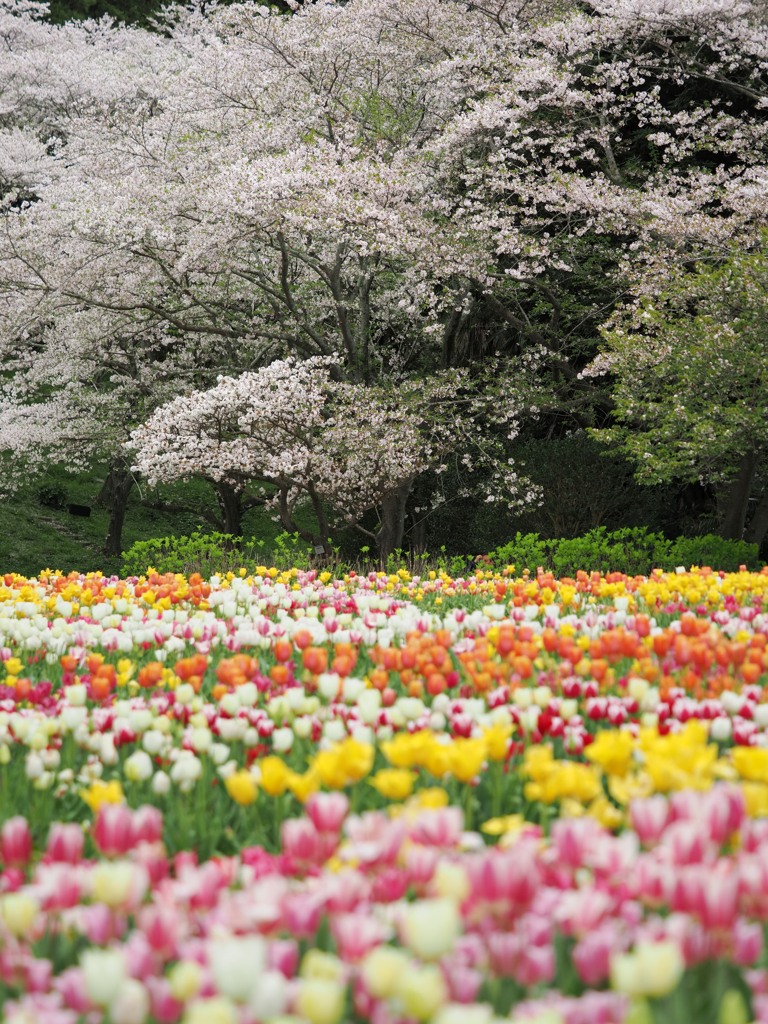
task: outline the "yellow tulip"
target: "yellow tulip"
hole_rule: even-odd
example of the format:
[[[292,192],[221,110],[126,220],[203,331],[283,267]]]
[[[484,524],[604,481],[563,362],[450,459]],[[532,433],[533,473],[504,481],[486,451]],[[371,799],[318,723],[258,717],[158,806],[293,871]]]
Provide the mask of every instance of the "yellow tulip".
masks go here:
[[[246,806],[252,804],[257,798],[258,792],[258,788],[254,779],[250,772],[246,769],[242,769],[227,777],[225,781],[225,787],[228,794],[239,806]]]
[[[607,775],[625,776],[632,760],[634,749],[634,740],[630,733],[618,730],[602,730],[598,734],[594,742],[585,749],[585,757],[594,764],[600,767]]]
[[[95,814],[103,804],[110,803],[118,804],[124,802],[124,795],[121,784],[118,780],[112,780],[106,783],[100,780],[95,780],[88,790],[81,791],[80,795]]]
[[[403,800],[411,795],[416,777],[416,773],[405,769],[392,768],[380,770],[369,780],[369,784],[382,796],[390,800]]]

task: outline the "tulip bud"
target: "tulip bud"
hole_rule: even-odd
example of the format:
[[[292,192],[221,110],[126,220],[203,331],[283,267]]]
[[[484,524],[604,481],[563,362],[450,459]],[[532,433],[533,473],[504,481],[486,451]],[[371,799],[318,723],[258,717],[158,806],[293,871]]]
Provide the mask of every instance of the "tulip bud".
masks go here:
[[[435,965],[428,965],[420,968],[408,968],[400,977],[397,988],[397,992],[407,1015],[421,1021],[426,1021],[433,1017],[447,999],[447,989],[441,970]]]
[[[26,819],[22,816],[15,816],[5,822],[0,833],[0,858],[5,865],[18,867],[26,864],[32,855],[32,836]]]
[[[736,989],[728,989],[723,995],[718,1011],[718,1024],[748,1024],[750,1017],[742,994]]]
[[[203,979],[203,969],[196,961],[182,960],[174,964],[170,971],[168,976],[171,994],[173,998],[181,1002],[186,1002],[195,996],[200,990]]]
[[[149,993],[141,982],[132,978],[128,978],[123,982],[110,1006],[110,1018],[111,1024],[144,1024],[149,1013],[150,1005]]]
[[[386,945],[382,945],[372,950],[364,959],[361,965],[361,975],[368,992],[375,998],[380,999],[389,998],[395,993],[399,980],[409,961],[407,954],[401,949]]]
[[[266,965],[266,951],[263,939],[257,936],[212,940],[208,948],[208,959],[214,982],[219,993],[238,1003],[246,1002],[259,984]]]
[[[323,978],[303,978],[300,982],[296,1003],[296,1009],[300,1015],[312,1024],[336,1024],[341,1020],[344,1010],[346,991],[345,987],[337,982]]]
[[[126,978],[126,965],[122,951],[114,949],[98,949],[92,948],[84,951],[81,956],[81,964],[86,992],[91,1000],[99,1006],[105,1008],[110,1006],[116,998]]]
[[[423,960],[436,960],[453,948],[455,942],[460,932],[460,918],[455,902],[449,899],[431,899],[418,902],[407,906],[404,911],[402,921],[402,938],[405,945]]]
[[[72,864],[78,864],[82,858],[84,845],[84,835],[81,826],[75,823],[64,823],[54,822],[50,827],[47,846],[47,856],[51,861]]]
[[[196,1000],[188,1005],[181,1024],[237,1024],[237,1011],[230,999],[219,997]]]
[[[8,931],[17,938],[21,938],[27,935],[34,925],[40,909],[37,901],[25,892],[12,892],[0,897],[0,915]]]

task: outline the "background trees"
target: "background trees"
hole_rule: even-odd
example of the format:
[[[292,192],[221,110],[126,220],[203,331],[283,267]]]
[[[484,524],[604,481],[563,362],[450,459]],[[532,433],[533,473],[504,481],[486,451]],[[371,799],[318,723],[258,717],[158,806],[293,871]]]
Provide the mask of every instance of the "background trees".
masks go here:
[[[118,546],[119,507],[132,484],[124,444],[141,423],[190,403],[190,414],[218,395],[234,416],[238,377],[286,359],[330,359],[337,388],[362,389],[374,411],[383,393],[409,395],[417,379],[428,397],[449,369],[462,368],[496,466],[487,474],[473,463],[473,484],[492,495],[494,472],[512,478],[516,443],[537,444],[628,419],[623,370],[644,361],[642,334],[628,329],[620,356],[609,331],[613,378],[584,373],[599,351],[599,327],[616,310],[651,301],[665,265],[686,281],[699,257],[717,274],[737,250],[753,248],[766,215],[760,199],[766,156],[766,32],[755,3],[605,0],[589,5],[373,0],[309,5],[290,15],[244,6],[171,10],[160,33],[91,23],[54,28],[6,0],[3,31],[19,39],[8,51],[30,57],[13,64],[5,130],[12,159],[6,159],[0,273],[0,345],[7,374],[0,447],[40,467],[53,458],[109,463],[116,504],[112,546]],[[400,540],[405,524],[421,522],[436,492],[459,501],[467,488],[466,474],[434,474],[443,456],[416,457],[420,443],[444,422],[444,412],[426,402],[410,444],[418,470],[378,494],[360,525]],[[681,457],[657,478],[729,483],[725,449],[717,442],[693,472]],[[504,399],[478,386],[492,359],[497,384],[516,396],[503,416]],[[67,46],[66,91],[52,72]],[[649,396],[662,365],[645,361]],[[470,458],[458,429],[454,454]],[[17,424],[36,424],[22,440]]]

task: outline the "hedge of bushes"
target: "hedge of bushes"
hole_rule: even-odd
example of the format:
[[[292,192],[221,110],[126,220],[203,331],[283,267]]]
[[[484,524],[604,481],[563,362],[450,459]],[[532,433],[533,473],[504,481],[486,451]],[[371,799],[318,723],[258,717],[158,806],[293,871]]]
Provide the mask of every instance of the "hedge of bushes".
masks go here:
[[[697,537],[678,537],[672,540],[641,527],[609,531],[601,526],[578,538],[546,539],[535,533],[517,533],[514,538],[485,555],[460,557],[425,553],[416,557],[399,551],[386,567],[394,569],[405,563],[413,570],[443,569],[456,577],[483,567],[502,569],[512,565],[518,574],[527,569],[534,573],[539,566],[560,576],[573,576],[579,570],[647,575],[654,569],[673,569],[679,566],[709,566],[718,570],[735,571],[742,565],[753,570],[760,567],[757,545],[741,541],[728,540],[713,534]],[[123,575],[141,575],[150,567],[162,572],[198,572],[206,576],[239,568],[266,565],[309,567],[312,563],[312,549],[296,535],[281,534],[268,548],[263,541],[215,533],[208,534],[195,533],[187,537],[168,537],[135,543],[123,556]],[[338,572],[351,568],[370,568],[364,558],[360,564],[349,565],[339,560],[327,567]]]

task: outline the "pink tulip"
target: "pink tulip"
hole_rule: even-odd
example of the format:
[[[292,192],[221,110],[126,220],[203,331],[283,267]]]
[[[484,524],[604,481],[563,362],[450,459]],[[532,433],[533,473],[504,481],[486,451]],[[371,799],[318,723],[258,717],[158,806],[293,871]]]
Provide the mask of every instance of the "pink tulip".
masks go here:
[[[125,955],[127,973],[132,977],[143,981],[155,972],[156,964],[156,952],[150,943],[147,936],[141,931],[133,931],[122,947]]]
[[[462,834],[464,818],[462,808],[449,806],[420,815],[409,829],[410,836],[414,841],[427,846],[433,846],[444,849],[457,847]]]
[[[145,979],[145,985],[150,997],[150,1009],[152,1017],[160,1024],[175,1024],[181,1017],[184,1008],[183,1004],[174,998],[171,993],[169,981],[165,977],[150,976]]]
[[[658,938],[668,938],[674,941],[683,953],[683,957],[687,965],[692,966],[713,958],[713,951],[711,937],[698,921],[686,914],[678,913],[673,913],[663,921],[663,925]]]
[[[51,861],[74,865],[79,863],[82,859],[84,844],[84,835],[82,827],[75,823],[65,823],[55,822],[50,825],[45,858]]]
[[[135,848],[132,859],[143,866],[147,873],[151,887],[156,888],[164,878],[168,878],[170,866],[163,844],[161,843],[142,843]]]
[[[375,918],[366,913],[336,915],[331,922],[331,931],[336,944],[339,956],[346,962],[355,963],[359,961],[372,949],[380,944],[388,938],[389,929]]]
[[[526,987],[531,987],[546,982],[550,982],[554,979],[556,968],[556,959],[554,949],[551,945],[525,948],[516,965],[512,976],[520,984]]]
[[[694,821],[675,820],[667,827],[661,839],[659,847],[675,866],[697,865],[712,861],[715,856],[715,851],[707,835],[699,824]]]
[[[574,965],[582,981],[589,986],[600,986],[609,976],[612,955],[626,949],[628,945],[626,939],[612,922],[607,922],[601,927],[583,935],[573,948],[572,957]]]
[[[161,905],[156,903],[144,908],[140,911],[138,923],[150,947],[167,959],[176,958],[179,935],[181,928],[181,922],[178,909],[173,905]]]
[[[82,969],[78,967],[71,967],[66,969],[54,979],[53,984],[54,988],[60,995],[66,1007],[74,1010],[77,1014],[85,1016],[94,1008],[87,994]]]
[[[193,889],[189,901],[191,909],[208,910],[214,907],[219,897],[221,890],[228,887],[232,880],[232,870],[230,865],[223,861],[208,861],[190,873]]]
[[[335,792],[333,793],[315,793],[310,797],[305,806],[306,813],[318,832],[332,832],[339,833],[349,810],[349,800],[343,793]]]
[[[633,800],[630,805],[630,816],[632,825],[641,843],[645,846],[656,846],[669,822],[671,810],[670,805],[665,796],[658,794],[647,798]]]
[[[473,899],[495,905],[500,901],[513,904],[518,913],[529,906],[538,890],[542,872],[535,845],[521,840],[513,849],[506,851],[495,848],[467,865]]]
[[[523,943],[521,938],[517,933],[496,931],[491,933],[487,936],[487,946],[491,969],[498,977],[512,977],[522,950]]]
[[[289,818],[282,822],[281,829],[281,840],[283,852],[288,856],[301,865],[318,864],[323,861],[323,850],[319,833],[312,821],[307,818]]]
[[[73,865],[56,862],[48,864],[40,864],[36,876],[36,881],[42,892],[42,906],[47,911],[62,910],[77,906],[82,898],[82,873],[72,870]]]
[[[318,930],[323,913],[323,904],[320,900],[302,892],[288,893],[282,902],[283,926],[285,930],[298,939],[309,938],[314,936]]]
[[[4,893],[15,892],[25,884],[25,875],[23,870],[18,867],[10,867],[0,873],[0,893]]]
[[[405,854],[405,870],[409,877],[410,884],[417,886],[424,886],[432,879],[438,863],[439,854],[436,848],[415,845],[407,848]]]
[[[393,903],[403,898],[408,888],[408,876],[398,868],[388,867],[378,873],[372,882],[371,897],[375,903]]]
[[[442,966],[445,980],[452,1001],[463,1004],[471,1004],[476,1001],[484,980],[483,972],[475,968],[454,964],[450,962],[444,962]]]
[[[696,914],[705,926],[712,929],[731,929],[736,922],[738,911],[739,879],[734,873],[729,874],[708,872],[708,879],[702,886],[702,898],[697,905],[690,907],[691,911]]]
[[[747,816],[745,800],[742,790],[738,786],[722,785],[717,785],[706,796],[703,811],[703,816],[709,828],[710,838],[718,845],[722,845],[736,832],[740,829]]]
[[[93,838],[100,852],[107,856],[123,856],[136,845],[136,835],[134,827],[133,812],[126,806],[122,804],[107,804],[102,805],[99,809],[93,829]]]
[[[24,965],[24,988],[29,992],[46,992],[49,990],[53,973],[53,965],[50,960],[30,957]]]
[[[733,944],[733,960],[741,966],[749,966],[755,963],[761,956],[763,949],[763,931],[761,925],[739,918],[735,923],[732,934]]]
[[[351,868],[347,868],[337,873],[323,877],[323,891],[326,904],[329,912],[338,913],[354,911],[360,904],[371,900],[371,881],[361,872]]]
[[[151,844],[161,842],[163,833],[163,819],[162,812],[156,807],[149,805],[143,805],[133,812],[133,827],[136,842],[143,842]]]
[[[585,864],[587,854],[601,830],[598,824],[594,819],[586,817],[557,820],[553,825],[551,833],[551,849],[557,857],[557,863],[575,869]]]
[[[123,928],[117,916],[104,904],[97,903],[81,908],[81,930],[91,944],[103,946],[122,934]]]
[[[17,816],[9,819],[4,823],[0,832],[0,856],[5,866],[20,867],[26,865],[32,854],[33,845],[31,833],[26,819],[22,816]]]
[[[583,888],[564,893],[554,913],[555,919],[564,933],[568,935],[582,936],[599,926],[615,912],[617,902],[615,896],[594,886],[584,886]]]
[[[280,971],[288,979],[294,978],[298,969],[299,957],[299,950],[297,942],[292,939],[276,939],[268,946],[268,966],[272,969]]]

